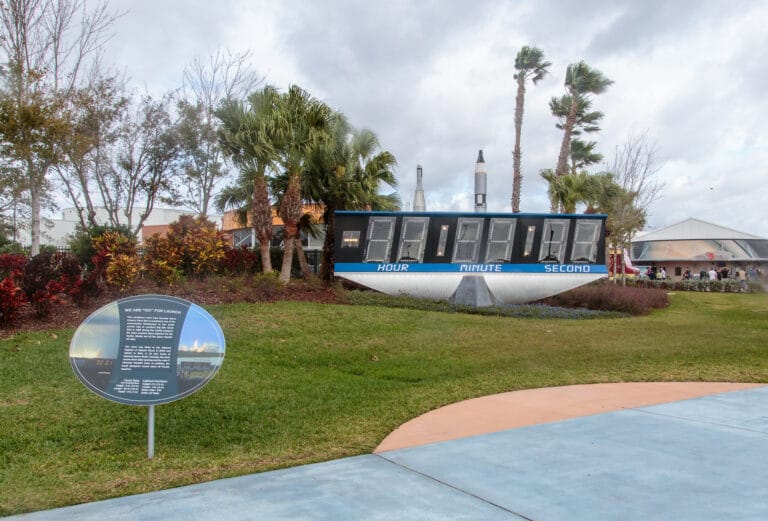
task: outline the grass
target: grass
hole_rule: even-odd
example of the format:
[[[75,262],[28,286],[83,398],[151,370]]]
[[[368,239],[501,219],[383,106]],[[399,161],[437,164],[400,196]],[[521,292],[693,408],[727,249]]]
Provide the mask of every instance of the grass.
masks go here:
[[[146,460],[146,408],[114,404],[89,392],[73,375],[68,362],[68,346],[73,330],[22,334],[0,341],[0,515],[8,515],[370,452],[393,428],[428,410],[467,398],[517,389],[584,383],[632,381],[719,381],[768,382],[768,296],[681,292],[670,296],[671,307],[643,317],[582,320],[510,318],[363,305],[347,306],[290,302],[212,306],[208,310],[219,320],[227,339],[227,355],[221,371],[205,388],[191,396],[156,408],[156,459]]]

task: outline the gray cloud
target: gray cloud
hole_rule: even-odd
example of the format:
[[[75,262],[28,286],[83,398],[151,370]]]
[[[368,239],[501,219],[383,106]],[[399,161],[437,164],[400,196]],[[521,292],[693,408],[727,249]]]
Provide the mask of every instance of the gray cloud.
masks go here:
[[[406,203],[413,199],[416,163],[423,164],[428,205],[434,209],[471,209],[472,175],[478,148],[484,148],[489,174],[489,206],[494,210],[508,210],[511,183],[515,85],[512,78],[515,53],[524,44],[540,46],[552,63],[551,76],[527,91],[523,134],[524,211],[547,211],[546,187],[537,172],[555,165],[561,137],[547,106],[550,96],[560,96],[566,64],[583,59],[616,82],[606,93],[595,98],[595,107],[605,113],[601,132],[591,137],[609,162],[613,150],[633,133],[645,131],[657,143],[663,164],[658,176],[668,184],[661,199],[651,209],[650,225],[661,226],[693,216],[768,237],[768,225],[763,218],[768,141],[762,117],[768,110],[765,94],[768,89],[768,34],[761,25],[768,16],[768,5],[753,1],[634,0],[565,2],[558,0],[515,2],[488,0],[477,2],[412,2],[405,0],[372,3],[338,0],[303,2],[292,0],[274,5],[262,0],[220,3],[167,1],[159,2],[121,0],[117,3],[133,11],[120,21],[120,46],[112,57],[137,81],[169,89],[188,61],[225,41],[237,51],[255,49],[262,71],[280,70],[269,81],[295,82],[345,113],[355,126],[374,129],[384,147],[397,155],[401,196]],[[253,39],[259,33],[274,33],[274,39]]]

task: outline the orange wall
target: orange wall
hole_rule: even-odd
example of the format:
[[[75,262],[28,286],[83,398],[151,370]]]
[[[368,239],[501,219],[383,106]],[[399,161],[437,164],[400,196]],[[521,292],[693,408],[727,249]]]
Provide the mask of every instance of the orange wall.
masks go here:
[[[225,213],[222,218],[222,222],[221,231],[228,231],[251,227],[250,216],[247,223],[244,225],[240,223],[236,216],[236,212],[232,211]],[[318,223],[322,222],[322,215],[324,211],[324,207],[322,205],[312,204],[312,205],[303,205],[303,212],[311,214],[314,221]],[[272,212],[272,222],[274,226],[281,226],[284,224],[282,220],[277,214],[277,210],[273,207]]]

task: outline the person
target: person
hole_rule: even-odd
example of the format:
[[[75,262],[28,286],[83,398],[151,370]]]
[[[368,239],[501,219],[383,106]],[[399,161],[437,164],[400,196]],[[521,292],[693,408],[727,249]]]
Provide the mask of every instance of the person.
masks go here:
[[[743,292],[747,290],[747,275],[745,270],[743,267],[739,267],[736,272],[736,276],[740,283]]]
[[[709,280],[712,281],[718,280],[718,273],[714,266],[712,266],[709,271],[708,274]]]
[[[707,279],[708,277],[708,273],[706,269],[702,267],[699,274],[699,280],[703,281]]]
[[[691,278],[691,272],[689,267],[686,267],[683,274],[683,280],[690,280]]]
[[[660,276],[661,280],[665,280],[667,279],[667,275],[665,267],[661,267],[660,274]]]

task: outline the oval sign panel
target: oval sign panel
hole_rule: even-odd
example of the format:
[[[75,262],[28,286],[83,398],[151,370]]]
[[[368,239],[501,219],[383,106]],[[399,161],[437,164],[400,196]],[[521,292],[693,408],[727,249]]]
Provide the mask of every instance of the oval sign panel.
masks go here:
[[[119,403],[134,405],[152,405],[170,402],[184,397],[200,389],[217,373],[224,359],[225,342],[222,330],[214,318],[201,307],[183,299],[161,295],[141,295],[118,300],[101,308],[89,316],[77,329],[70,344],[70,362],[76,375],[90,390],[103,397]]]

